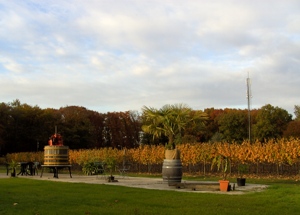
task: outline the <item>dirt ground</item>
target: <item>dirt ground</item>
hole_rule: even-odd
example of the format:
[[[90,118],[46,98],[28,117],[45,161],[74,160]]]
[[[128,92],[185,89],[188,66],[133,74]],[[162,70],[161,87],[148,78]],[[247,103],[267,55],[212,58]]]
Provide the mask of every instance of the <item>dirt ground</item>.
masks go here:
[[[223,192],[219,191],[219,186],[217,181],[192,181],[184,180],[180,183],[174,184],[170,184],[170,185],[161,178],[134,177],[122,176],[117,175],[115,178],[115,182],[107,182],[107,176],[89,176],[72,174],[72,179],[69,174],[59,174],[59,178],[54,178],[52,173],[44,173],[41,178],[40,175],[28,176],[30,175],[24,176],[20,175],[16,177],[25,178],[36,180],[44,180],[60,182],[77,183],[103,184],[115,186],[123,186],[139,188],[148,189],[164,190],[173,191],[183,192],[206,193],[211,193],[233,195],[240,195],[249,193],[254,192],[260,192],[265,190],[269,186],[260,184],[252,184],[246,183],[246,186],[237,186],[236,182],[230,182],[232,190],[228,192]],[[10,175],[6,175],[6,173],[1,173],[0,178],[10,178]]]

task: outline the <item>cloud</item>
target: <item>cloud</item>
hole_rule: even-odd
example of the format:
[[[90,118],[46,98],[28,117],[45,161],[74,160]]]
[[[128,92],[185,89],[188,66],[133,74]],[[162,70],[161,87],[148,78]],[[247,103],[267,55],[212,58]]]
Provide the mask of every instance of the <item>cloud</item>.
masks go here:
[[[35,105],[58,108],[67,105],[80,105],[100,112],[115,111],[140,110],[143,105],[157,107],[173,103],[185,103],[196,109],[202,109],[210,107],[221,108],[229,107],[247,108],[245,81],[249,73],[252,80],[253,107],[257,108],[269,103],[283,108],[293,113],[294,105],[299,105],[299,74],[300,18],[299,14],[300,3],[294,0],[282,1],[239,1],[235,0],[215,1],[140,1],[110,1],[52,0],[46,1],[9,1],[0,3],[0,73],[1,97],[3,102],[10,102],[17,98],[23,102]]]

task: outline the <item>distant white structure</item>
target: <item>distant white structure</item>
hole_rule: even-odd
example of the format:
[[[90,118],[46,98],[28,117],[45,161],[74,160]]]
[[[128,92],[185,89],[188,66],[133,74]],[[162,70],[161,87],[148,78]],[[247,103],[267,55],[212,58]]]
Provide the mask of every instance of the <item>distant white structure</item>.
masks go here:
[[[248,128],[249,140],[251,143],[251,100],[252,96],[251,89],[251,81],[249,77],[249,71],[248,74],[248,78],[246,79],[247,87],[247,94],[246,98],[247,96],[248,108]]]

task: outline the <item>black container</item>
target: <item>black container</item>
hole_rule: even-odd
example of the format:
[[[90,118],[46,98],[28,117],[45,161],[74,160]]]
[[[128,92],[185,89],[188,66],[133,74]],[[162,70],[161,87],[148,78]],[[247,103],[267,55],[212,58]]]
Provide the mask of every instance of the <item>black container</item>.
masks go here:
[[[237,185],[240,186],[245,186],[246,180],[246,178],[237,178]]]

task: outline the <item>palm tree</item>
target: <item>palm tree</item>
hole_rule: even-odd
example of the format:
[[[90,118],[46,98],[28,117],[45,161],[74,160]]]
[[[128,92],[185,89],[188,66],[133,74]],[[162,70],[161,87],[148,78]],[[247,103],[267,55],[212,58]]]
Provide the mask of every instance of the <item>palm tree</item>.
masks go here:
[[[177,104],[173,105],[164,105],[161,109],[157,109],[150,107],[143,106],[143,118],[144,122],[143,123],[142,130],[146,133],[152,134],[154,139],[156,137],[160,137],[163,135],[168,138],[168,143],[166,147],[170,149],[173,149],[177,143],[180,143],[186,127],[193,124],[204,124],[204,122],[207,118],[207,115],[201,111],[197,111],[193,112],[191,108],[186,105],[182,104]]]

